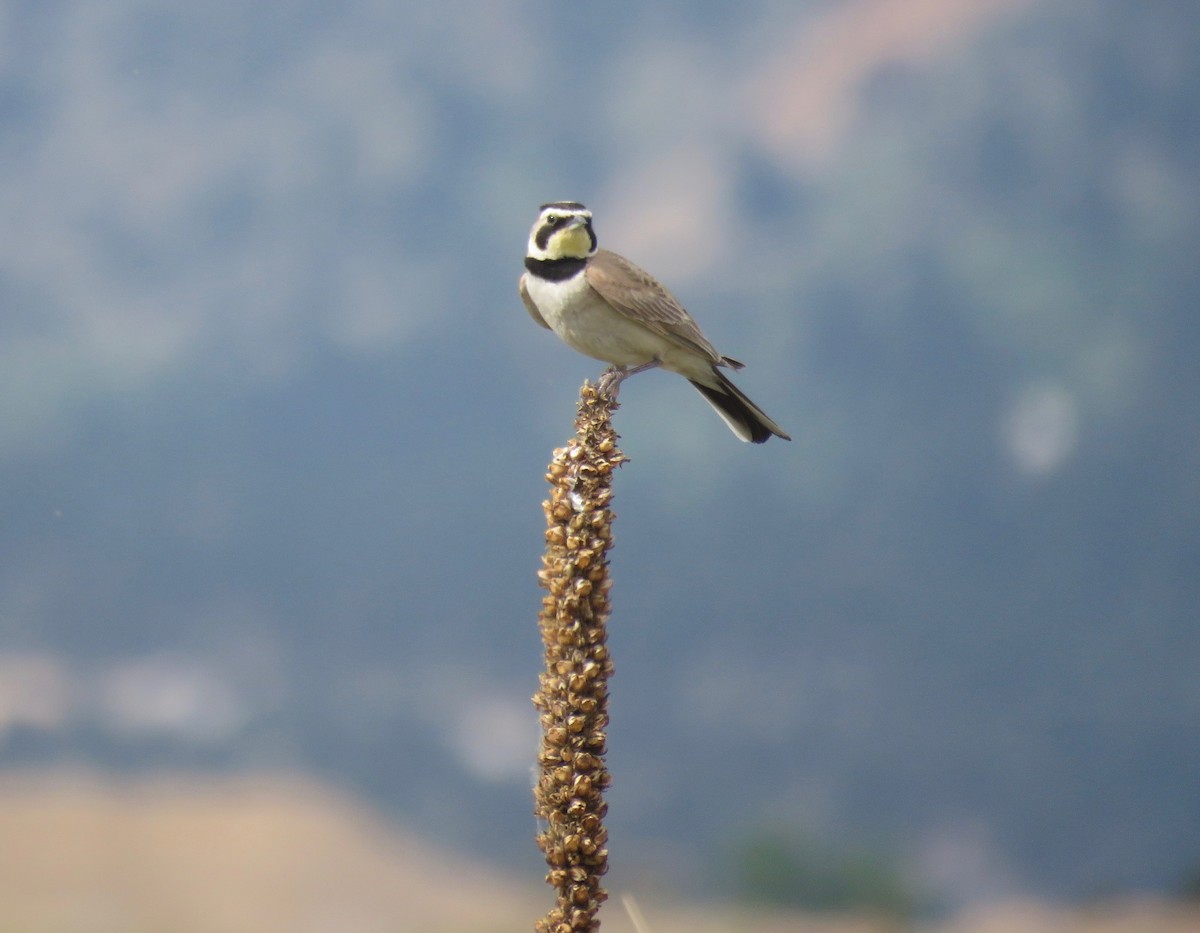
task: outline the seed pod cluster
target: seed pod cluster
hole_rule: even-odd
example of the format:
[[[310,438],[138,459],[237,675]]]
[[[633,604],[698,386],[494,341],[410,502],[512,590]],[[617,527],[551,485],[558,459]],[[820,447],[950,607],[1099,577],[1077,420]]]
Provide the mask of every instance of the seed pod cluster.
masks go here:
[[[545,591],[539,621],[545,649],[545,666],[534,702],[541,715],[542,737],[538,758],[539,779],[534,791],[536,813],[545,826],[536,839],[550,869],[545,880],[557,890],[557,905],[534,926],[537,933],[570,933],[599,930],[597,912],[606,895],[599,881],[607,869],[607,832],[602,823],[607,807],[602,795],[611,778],[605,766],[608,681],[613,669],[606,642],[605,624],[610,610],[607,553],[612,544],[610,500],[613,470],[626,460],[617,446],[610,418],[616,404],[585,382],[581,392],[575,436],[565,448],[556,449],[546,475],[552,491],[544,506],[547,521],[546,548],[538,580]]]

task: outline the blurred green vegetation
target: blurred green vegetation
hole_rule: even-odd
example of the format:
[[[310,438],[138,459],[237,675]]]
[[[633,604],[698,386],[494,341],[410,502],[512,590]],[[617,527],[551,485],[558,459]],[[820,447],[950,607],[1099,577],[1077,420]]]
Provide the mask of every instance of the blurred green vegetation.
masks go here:
[[[1196,863],[1184,877],[1178,888],[1178,893],[1181,898],[1189,902],[1196,903],[1200,903],[1200,863]]]
[[[824,842],[806,833],[770,828],[752,833],[735,848],[732,876],[738,898],[755,904],[823,911],[846,910],[870,910],[901,917],[911,915],[917,906],[917,898],[897,866],[882,850],[864,846],[846,847]]]

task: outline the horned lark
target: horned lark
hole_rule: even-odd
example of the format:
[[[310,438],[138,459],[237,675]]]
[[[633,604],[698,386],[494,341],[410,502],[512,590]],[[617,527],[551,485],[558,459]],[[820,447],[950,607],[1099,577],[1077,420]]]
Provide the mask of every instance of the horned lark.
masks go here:
[[[600,389],[614,398],[624,377],[659,366],[688,378],[740,440],[761,444],[774,435],[787,440],[792,439],[728,379],[719,367],[741,370],[743,364],[716,351],[681,304],[653,277],[620,255],[597,247],[591,212],[580,203],[564,201],[543,205],[530,233],[519,291],[533,321],[557,334],[565,343],[583,354],[612,364],[600,379]]]

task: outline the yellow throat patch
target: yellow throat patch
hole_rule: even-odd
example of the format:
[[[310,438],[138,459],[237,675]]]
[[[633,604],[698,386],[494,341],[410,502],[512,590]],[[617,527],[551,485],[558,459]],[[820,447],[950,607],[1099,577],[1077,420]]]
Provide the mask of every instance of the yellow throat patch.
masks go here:
[[[573,258],[583,258],[587,257],[592,248],[591,239],[585,226],[578,226],[555,232],[551,237],[548,244],[547,254],[550,259]]]

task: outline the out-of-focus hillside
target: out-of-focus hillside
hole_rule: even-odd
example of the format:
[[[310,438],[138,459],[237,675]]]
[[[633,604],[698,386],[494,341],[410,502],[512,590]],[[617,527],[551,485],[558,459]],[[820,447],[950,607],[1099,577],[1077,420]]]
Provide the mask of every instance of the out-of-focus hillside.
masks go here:
[[[537,882],[441,852],[411,836],[382,815],[306,778],[277,774],[221,779],[179,775],[124,781],[77,774],[40,772],[0,777],[0,929],[36,933],[304,933],[506,933],[527,930],[551,901],[550,890]],[[747,911],[724,905],[661,901],[653,892],[615,890],[602,915],[604,929],[625,933],[893,933],[901,927],[885,920],[847,915]],[[922,928],[929,933],[1190,933],[1200,927],[1200,910],[1156,901],[1133,901],[1071,911],[1026,902],[980,909],[951,922]],[[636,930],[622,900],[631,897],[647,928]]]
[[[377,812],[302,777],[276,774],[222,779],[166,775],[128,782],[83,775],[32,773],[0,777],[0,929],[47,933],[158,933],[169,930],[185,933],[372,931],[513,931],[529,929],[538,906],[536,878],[515,879],[458,856],[454,858],[403,832]]]

